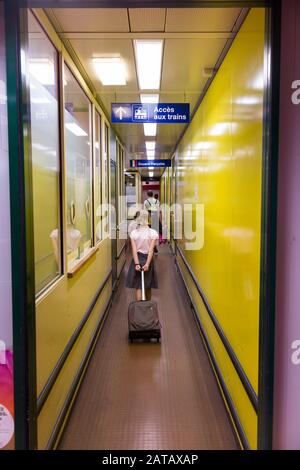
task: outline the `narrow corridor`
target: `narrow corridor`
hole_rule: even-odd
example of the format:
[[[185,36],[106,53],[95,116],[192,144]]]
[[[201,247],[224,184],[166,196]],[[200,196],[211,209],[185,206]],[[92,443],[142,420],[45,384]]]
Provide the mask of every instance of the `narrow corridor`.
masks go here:
[[[171,252],[168,246],[162,246],[156,262],[159,281],[159,289],[153,292],[153,298],[158,301],[162,330],[162,344],[137,342],[133,344],[128,343],[127,308],[129,303],[133,298],[133,292],[124,287],[128,261],[121,276],[120,282],[110,313],[102,331],[60,444],[60,449],[141,449],[145,450],[158,449],[234,449],[238,447],[232,428],[207,356],[196,326],[180,276],[176,270]]]

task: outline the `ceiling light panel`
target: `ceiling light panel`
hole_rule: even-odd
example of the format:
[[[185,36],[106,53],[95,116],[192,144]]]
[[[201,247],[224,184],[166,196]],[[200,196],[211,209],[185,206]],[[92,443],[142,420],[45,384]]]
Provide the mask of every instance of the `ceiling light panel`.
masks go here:
[[[140,95],[141,103],[154,103],[154,104],[159,102],[159,94],[142,94]]]
[[[157,130],[157,124],[155,123],[145,123],[143,124],[144,128],[144,134],[146,137],[155,136],[156,136]]]
[[[147,158],[150,159],[154,159],[155,151],[153,150],[147,150]]]
[[[147,151],[155,150],[156,142],[154,141],[146,141],[145,143]]]
[[[76,136],[79,137],[87,136],[88,134],[79,126],[75,123],[67,123],[66,122],[65,127]]]
[[[140,90],[153,89],[159,89],[160,85],[162,62],[163,40],[135,40],[134,43],[136,61],[137,67],[137,71],[139,86]]]
[[[46,58],[41,58],[37,59],[30,59],[29,68],[30,72],[39,83],[46,86],[50,86],[55,84],[55,68],[54,64],[50,59]]]
[[[111,58],[93,58],[93,62],[95,70],[103,86],[108,86],[117,85],[122,86],[126,85],[126,75],[125,68],[124,64],[119,57],[115,57]]]

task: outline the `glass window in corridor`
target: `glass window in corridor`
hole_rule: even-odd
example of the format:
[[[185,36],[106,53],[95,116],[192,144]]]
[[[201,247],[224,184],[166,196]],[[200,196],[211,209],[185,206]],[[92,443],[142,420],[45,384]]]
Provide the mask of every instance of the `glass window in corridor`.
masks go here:
[[[95,205],[95,224],[96,242],[101,241],[101,204],[102,200],[101,193],[102,188],[101,187],[101,117],[98,112],[95,112],[95,151],[94,149],[95,155],[95,187],[94,191],[95,197],[94,195]]]
[[[64,114],[66,159],[67,187],[67,249],[69,262],[73,262],[84,257],[92,245],[92,150],[91,127],[91,104],[89,100],[67,65],[64,66],[64,105],[65,109]]]
[[[33,203],[34,233],[35,279],[36,293],[39,293],[61,274],[61,235],[60,212],[60,167],[58,81],[58,53],[34,16],[29,11],[29,49],[28,53],[29,69],[30,91],[31,125],[32,166]]]

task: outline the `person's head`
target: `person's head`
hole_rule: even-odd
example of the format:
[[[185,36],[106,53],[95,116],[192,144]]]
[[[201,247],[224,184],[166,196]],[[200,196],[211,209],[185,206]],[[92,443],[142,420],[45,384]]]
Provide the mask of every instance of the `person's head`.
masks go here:
[[[156,194],[155,193],[154,198],[158,200],[158,194]]]
[[[142,210],[141,209],[140,214],[137,220],[139,224],[141,227],[150,225],[149,224],[148,216],[149,218],[148,211],[146,210]]]
[[[140,211],[137,211],[134,216],[135,221],[140,215]]]
[[[153,197],[153,193],[150,189],[147,193],[148,197]]]

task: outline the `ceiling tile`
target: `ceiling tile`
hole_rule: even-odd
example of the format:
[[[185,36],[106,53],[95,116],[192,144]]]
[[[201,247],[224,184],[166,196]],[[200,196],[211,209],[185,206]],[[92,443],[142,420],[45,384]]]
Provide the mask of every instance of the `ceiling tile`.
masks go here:
[[[160,32],[164,31],[166,9],[162,8],[147,8],[149,9],[141,8],[134,8],[129,10],[131,32]]]
[[[179,8],[181,9],[172,8],[167,10],[166,21],[166,32],[222,32],[231,31],[234,24],[241,10],[240,8]]]
[[[127,9],[100,8],[96,9],[91,8],[79,9],[73,8],[75,9],[53,9],[53,11],[62,28],[63,32],[129,32],[129,27],[128,20]]]
[[[83,41],[78,39],[71,39],[71,43],[91,79],[94,83],[97,91],[105,93],[110,92],[122,93],[124,92],[129,93],[137,91],[137,83],[133,50],[132,43],[130,39],[112,39],[108,40],[100,39],[88,39]],[[95,71],[92,59],[98,57],[119,57],[124,61],[126,72],[126,86],[103,86]]]

